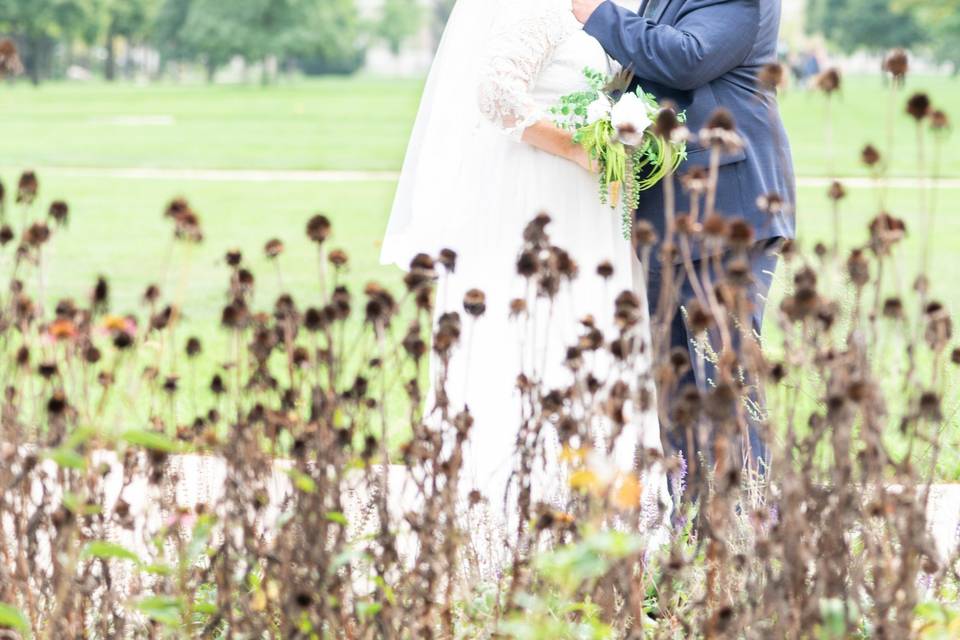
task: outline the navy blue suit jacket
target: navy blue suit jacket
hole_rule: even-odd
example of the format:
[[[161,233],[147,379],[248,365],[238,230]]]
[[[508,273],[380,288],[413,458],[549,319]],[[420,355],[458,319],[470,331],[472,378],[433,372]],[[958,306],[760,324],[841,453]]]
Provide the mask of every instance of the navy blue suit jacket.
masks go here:
[[[597,9],[583,28],[598,40],[612,57],[635,72],[635,82],[661,100],[670,99],[687,113],[689,130],[697,134],[718,107],[729,109],[745,142],[744,152],[722,157],[716,210],[728,217],[742,216],[754,226],[758,240],[795,237],[795,181],[789,144],[779,113],[775,93],[760,87],[756,77],[765,64],[776,62],[781,6],[780,0],[659,0],[651,16],[642,17],[649,0],[645,0],[639,15],[607,1]],[[662,185],[641,194],[637,216],[651,222],[663,238],[665,218]],[[758,197],[775,192],[790,204],[788,211],[772,216],[759,208]],[[695,143],[688,145],[689,159],[677,172],[680,176],[692,165],[708,166],[710,151]],[[678,213],[689,211],[689,201],[677,181]]]

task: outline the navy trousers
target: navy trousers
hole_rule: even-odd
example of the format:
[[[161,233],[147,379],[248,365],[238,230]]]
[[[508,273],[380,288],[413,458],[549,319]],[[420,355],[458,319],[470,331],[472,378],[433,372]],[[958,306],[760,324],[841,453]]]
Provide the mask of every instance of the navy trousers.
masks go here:
[[[717,380],[715,365],[697,351],[695,337],[688,328],[685,314],[680,309],[696,297],[691,284],[687,277],[682,277],[682,285],[679,289],[679,297],[670,329],[670,348],[682,347],[689,351],[691,366],[684,378],[680,380],[674,393],[688,385],[694,385],[703,393],[708,392],[712,381]],[[747,252],[752,274],[752,282],[747,294],[753,303],[752,330],[758,336],[761,332],[767,299],[779,259],[778,250],[782,243],[782,238],[758,242]],[[681,453],[687,461],[703,458],[709,461],[710,453],[707,442],[694,442],[695,451],[689,451],[688,435],[685,429],[666,425],[661,430],[661,437],[666,455]],[[752,465],[764,471],[769,466],[769,449],[761,433],[760,426],[750,411],[748,415],[748,433]],[[662,286],[663,267],[651,265],[648,290],[648,301],[651,317],[655,317]],[[755,391],[750,394],[750,398],[763,412],[762,394]],[[714,261],[710,260],[708,264],[711,279],[716,282],[720,274],[716,274]],[[674,266],[677,276],[673,282],[681,281],[681,275],[685,273],[683,266]],[[700,272],[700,261],[694,261],[695,271]],[[720,353],[719,345],[713,345],[714,352]],[[731,257],[726,255],[721,262],[729,261]],[[669,407],[674,398],[667,398]],[[747,380],[753,387],[757,382]]]

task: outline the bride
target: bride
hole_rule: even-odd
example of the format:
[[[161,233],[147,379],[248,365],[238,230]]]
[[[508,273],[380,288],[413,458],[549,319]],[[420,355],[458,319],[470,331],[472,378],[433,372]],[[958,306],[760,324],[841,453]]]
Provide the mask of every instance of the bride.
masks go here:
[[[630,242],[624,239],[618,210],[601,204],[589,157],[552,120],[549,111],[563,96],[588,88],[583,69],[616,72],[600,44],[584,32],[572,14],[570,0],[459,0],[453,11],[428,80],[405,161],[382,252],[382,261],[406,268],[414,254],[450,248],[458,254],[455,272],[439,286],[435,314],[461,312],[464,295],[475,288],[485,293],[486,312],[479,320],[465,319],[461,345],[449,366],[446,389],[453,413],[468,407],[475,421],[465,453],[463,478],[468,489],[478,489],[492,505],[502,504],[510,490],[521,410],[516,384],[518,373],[534,374],[547,390],[571,383],[571,374],[563,365],[567,347],[577,344],[582,319],[591,314],[605,336],[613,336],[614,298],[624,290],[634,291],[646,310],[644,282]],[[528,293],[516,266],[525,227],[538,212],[547,212],[551,221],[546,229],[552,244],[566,250],[579,267],[580,277],[566,284],[550,303]],[[661,450],[656,411],[636,409],[614,447],[619,468],[631,471],[638,450]],[[536,491],[542,500],[562,491],[564,480],[555,459],[546,461],[537,477]],[[524,324],[508,318],[511,300],[526,299],[529,315],[541,321]],[[605,278],[598,274],[599,264],[611,265],[613,274]],[[634,380],[649,378],[646,371],[630,372]],[[640,335],[650,334],[646,317]]]

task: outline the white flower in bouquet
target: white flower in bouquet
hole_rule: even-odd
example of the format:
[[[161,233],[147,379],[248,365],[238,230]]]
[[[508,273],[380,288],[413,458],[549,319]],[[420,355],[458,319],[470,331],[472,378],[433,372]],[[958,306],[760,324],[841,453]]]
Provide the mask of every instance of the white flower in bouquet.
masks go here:
[[[606,95],[601,93],[598,98],[587,107],[587,124],[589,125],[609,118],[613,107],[612,103]]]
[[[612,124],[618,132],[620,141],[624,144],[630,146],[637,146],[642,142],[644,133],[653,123],[646,103],[634,93],[627,93],[611,108],[611,116]]]

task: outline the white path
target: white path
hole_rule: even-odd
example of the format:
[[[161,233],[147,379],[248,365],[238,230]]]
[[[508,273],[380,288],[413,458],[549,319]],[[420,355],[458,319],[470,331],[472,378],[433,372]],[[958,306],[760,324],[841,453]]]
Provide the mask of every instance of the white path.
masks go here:
[[[46,175],[73,178],[105,178],[139,180],[160,180],[206,182],[282,182],[305,183],[392,182],[398,179],[400,173],[393,171],[358,171],[222,169],[120,168],[106,168],[62,167],[35,167],[40,176]],[[912,189],[921,185],[922,181],[915,178],[892,178],[886,182],[890,189]],[[846,177],[839,180],[849,188],[870,188],[875,186],[875,181],[866,177]],[[801,187],[829,187],[831,179],[823,177],[800,177],[797,184]],[[934,181],[941,189],[960,189],[960,178],[946,178]]]

